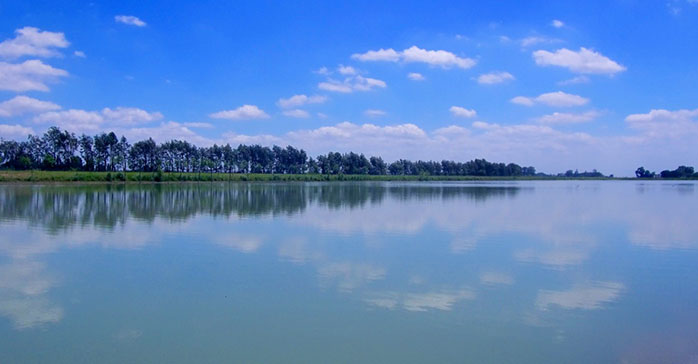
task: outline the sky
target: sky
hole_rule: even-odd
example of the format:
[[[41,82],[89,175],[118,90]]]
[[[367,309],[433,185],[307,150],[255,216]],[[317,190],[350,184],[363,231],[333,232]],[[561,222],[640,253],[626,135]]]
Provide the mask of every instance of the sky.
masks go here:
[[[151,137],[159,142],[182,138],[201,146],[224,144],[294,145],[313,155],[335,151],[381,155],[384,159],[467,160],[477,158],[535,166],[540,172],[557,173],[570,169],[595,170],[620,176],[632,175],[639,165],[654,171],[698,163],[698,0],[637,1],[627,0],[574,2],[390,1],[256,1],[250,2],[204,1],[190,2],[140,1],[50,2],[5,0],[0,5],[0,138],[21,140],[55,125],[79,135],[113,131],[133,142]]]

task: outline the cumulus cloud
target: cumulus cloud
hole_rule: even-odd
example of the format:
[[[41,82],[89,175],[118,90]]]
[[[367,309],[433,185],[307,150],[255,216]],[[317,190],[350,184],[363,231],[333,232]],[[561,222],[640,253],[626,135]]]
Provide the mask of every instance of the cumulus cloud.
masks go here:
[[[310,117],[310,115],[307,111],[300,109],[292,109],[288,110],[283,110],[282,114],[289,117],[298,118],[306,118]]]
[[[122,125],[129,125],[152,122],[154,121],[161,120],[164,116],[159,112],[149,112],[142,109],[130,107],[118,107],[114,109],[104,108],[101,113],[106,121]]]
[[[458,106],[453,106],[449,108],[449,110],[452,115],[458,117],[471,118],[476,116],[476,111],[472,109],[468,109]]]
[[[361,54],[352,54],[351,58],[361,61],[377,61],[398,62],[401,58],[401,54],[393,49],[382,49],[382,48],[376,51],[370,50],[365,53]]]
[[[533,52],[533,57],[536,63],[541,66],[557,66],[566,68],[575,73],[590,74],[614,74],[625,71],[626,67],[623,66],[603,55],[587,48],[581,47],[579,51],[575,51],[564,48],[558,50],[554,52],[540,50]]]
[[[4,124],[0,124],[0,137],[7,139],[16,139],[14,140],[24,139],[30,134],[35,134],[32,128],[26,127],[18,124],[10,125]]]
[[[74,53],[73,53],[76,57],[85,58],[86,58],[86,54],[82,51],[74,51]]]
[[[454,67],[465,69],[473,67],[476,63],[474,59],[463,57],[458,57],[453,53],[443,50],[431,50],[421,49],[415,45],[400,52],[390,49],[380,49],[376,51],[369,51],[365,53],[358,54],[353,54],[351,58],[361,61],[378,61],[397,62],[401,61],[407,63],[424,63],[433,66],[437,66],[446,69]]]
[[[555,19],[551,22],[551,26],[555,27],[556,28],[560,28],[564,27],[565,23],[559,20]]]
[[[688,137],[694,137],[698,135],[698,109],[691,110],[685,109],[672,111],[664,109],[652,109],[650,112],[642,114],[632,114],[627,116],[625,120],[630,127],[637,130],[642,131],[645,137],[662,138],[671,138],[682,139]]]
[[[125,15],[118,15],[114,17],[114,18],[117,23],[121,23],[138,27],[144,27],[148,24],[135,16]]]
[[[502,83],[508,81],[514,80],[516,78],[508,72],[493,72],[480,75],[477,80],[479,84],[495,84]]]
[[[21,95],[0,103],[0,117],[9,117],[27,114],[37,113],[60,109],[61,107],[55,103],[44,101]]]
[[[0,90],[7,90],[16,92],[35,91],[49,91],[47,83],[56,81],[60,77],[64,77],[68,75],[67,71],[53,67],[44,63],[39,60],[27,60],[22,63],[16,64],[0,62]]]
[[[221,119],[238,120],[259,119],[264,119],[269,118],[268,114],[256,106],[254,105],[244,105],[235,109],[229,110],[225,110],[210,114],[209,116],[212,118]]]
[[[342,75],[354,75],[358,73],[356,69],[350,66],[348,66],[340,65],[338,68],[338,72]]]
[[[15,30],[16,35],[15,38],[6,40],[0,43],[0,57],[8,58],[12,59],[24,56],[45,57],[55,57],[61,55],[55,48],[64,48],[68,47],[70,43],[65,38],[64,33],[44,31],[34,27],[25,27],[20,29]]]
[[[94,132],[99,131],[104,120],[102,114],[96,111],[89,111],[78,109],[68,109],[70,110],[58,111],[52,111],[40,114],[33,118],[33,121],[37,123],[44,123],[54,125],[75,132],[81,132],[85,131]]]
[[[414,72],[410,72],[412,73],[408,73],[407,78],[413,81],[421,81],[425,80],[425,78],[422,74]]]
[[[368,117],[378,117],[385,116],[387,113],[385,111],[376,109],[369,109],[364,111],[364,115]]]
[[[652,109],[650,112],[642,114],[632,114],[627,116],[626,121],[634,125],[642,125],[648,123],[668,121],[686,121],[698,117],[698,109],[690,110],[682,109],[684,110],[671,111],[664,109]]]
[[[318,83],[318,88],[327,91],[345,93],[351,93],[355,91],[369,91],[378,88],[384,88],[388,86],[384,81],[377,79],[365,77],[358,75],[346,78],[342,82],[334,79],[328,79],[327,81]]]
[[[526,106],[532,106],[536,104],[542,104],[555,107],[566,107],[581,106],[588,103],[589,99],[576,95],[566,93],[561,91],[545,93],[535,97],[518,96],[511,99],[510,101],[515,104]]]
[[[542,116],[536,119],[539,122],[545,124],[569,124],[582,123],[589,122],[597,118],[601,114],[597,111],[592,110],[587,112],[579,113],[566,113],[554,112],[554,113]]]
[[[293,108],[309,104],[320,104],[325,102],[329,99],[325,96],[319,95],[308,96],[304,94],[298,94],[285,99],[281,98],[277,101],[277,105],[282,108]]]
[[[33,122],[58,126],[72,132],[96,132],[106,128],[114,129],[157,121],[162,119],[163,115],[158,112],[150,112],[138,108],[126,107],[117,107],[113,109],[109,108],[105,108],[100,111],[90,111],[78,109],[72,109],[60,111],[52,111],[41,113],[33,118]]]

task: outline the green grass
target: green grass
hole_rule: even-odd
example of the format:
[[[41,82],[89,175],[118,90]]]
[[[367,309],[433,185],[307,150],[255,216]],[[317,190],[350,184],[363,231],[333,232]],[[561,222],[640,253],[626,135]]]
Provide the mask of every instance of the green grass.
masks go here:
[[[167,182],[206,181],[231,181],[235,182],[254,181],[262,181],[266,182],[275,181],[472,181],[505,180],[544,180],[571,179],[556,177],[493,177],[471,176],[432,176],[346,175],[300,174],[263,174],[187,173],[128,172],[95,172],[73,171],[22,171],[2,170],[0,174],[0,182],[99,182],[104,183]],[[575,178],[579,179],[608,179],[606,178]]]

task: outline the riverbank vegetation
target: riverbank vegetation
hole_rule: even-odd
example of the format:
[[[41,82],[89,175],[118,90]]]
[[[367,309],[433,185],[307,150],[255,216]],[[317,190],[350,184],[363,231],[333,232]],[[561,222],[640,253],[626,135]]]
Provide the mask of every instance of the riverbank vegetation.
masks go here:
[[[314,175],[349,176],[357,175],[372,176],[432,176],[521,177],[538,175],[534,167],[523,167],[514,163],[493,163],[480,158],[465,162],[447,161],[413,161],[402,159],[387,164],[380,156],[367,156],[352,152],[344,153],[332,152],[312,158],[304,150],[293,147],[250,145],[198,147],[186,141],[176,139],[158,145],[152,138],[131,144],[122,135],[121,139],[114,133],[104,133],[93,136],[83,135],[79,136],[52,126],[41,136],[29,135],[26,141],[0,141],[0,168],[14,170],[73,171],[76,178],[90,178],[97,175],[82,174],[77,172],[110,172],[110,178],[129,180],[133,178],[148,178],[153,172],[158,179],[206,179],[221,180],[250,178],[246,176],[233,177],[228,175],[295,175],[311,175],[311,179],[323,178]],[[210,177],[201,177],[207,173]]]
[[[379,156],[367,157],[363,154],[331,152],[312,158],[304,150],[289,146],[284,148],[277,146],[269,147],[258,145],[215,145],[208,147],[199,147],[183,140],[172,140],[158,145],[152,138],[130,144],[125,137],[119,137],[113,132],[92,136],[84,135],[79,136],[57,127],[51,127],[41,136],[29,135],[25,141],[0,140],[0,181],[107,181],[150,181],[157,182],[180,181],[317,181],[340,180],[456,180],[495,179],[606,178],[597,170],[580,172],[571,170],[553,175],[541,173],[531,166],[521,166],[515,163],[496,163],[482,159],[460,162],[447,160],[437,161],[414,161],[403,159],[388,163]],[[636,173],[637,178],[698,178],[692,167],[682,166],[673,171],[666,170],[658,174],[639,168]]]

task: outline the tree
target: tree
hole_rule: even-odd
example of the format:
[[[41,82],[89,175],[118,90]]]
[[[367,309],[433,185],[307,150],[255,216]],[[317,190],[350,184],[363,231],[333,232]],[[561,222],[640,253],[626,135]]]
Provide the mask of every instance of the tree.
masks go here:
[[[643,167],[639,167],[635,172],[636,177],[639,178],[653,178],[656,176],[655,172],[651,172]]]

